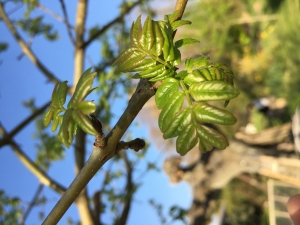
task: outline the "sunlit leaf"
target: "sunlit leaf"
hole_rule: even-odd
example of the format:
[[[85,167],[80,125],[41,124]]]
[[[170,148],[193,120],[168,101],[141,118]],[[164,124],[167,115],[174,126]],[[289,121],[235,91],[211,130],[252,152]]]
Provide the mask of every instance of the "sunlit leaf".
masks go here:
[[[73,95],[68,104],[68,108],[72,108],[74,107],[86,98],[87,94],[88,95],[93,83],[93,81],[95,77],[97,74],[96,72],[91,73],[91,68],[89,68],[83,73],[78,82],[76,86],[76,88]]]
[[[80,102],[77,106],[76,108],[79,109],[82,113],[86,115],[89,114],[93,113],[96,110],[96,106],[94,102],[90,101],[82,101],[84,102]]]
[[[191,24],[191,21],[185,20],[176,20],[178,21],[173,21],[175,22],[171,23],[172,30],[174,31],[179,27],[184,25],[188,25]]]
[[[229,100],[238,96],[239,95],[239,91],[231,85],[225,82],[221,81],[205,81],[203,82],[195,83],[190,86],[189,91],[189,92],[196,101],[208,101],[213,100],[211,101],[222,100]]]
[[[181,39],[175,42],[175,44],[174,44],[176,48],[178,48],[188,45],[199,43],[199,41],[195,39],[189,38],[184,38],[186,39]]]
[[[167,104],[164,106],[159,116],[158,123],[159,127],[162,132],[165,132],[168,126],[169,126],[173,119],[175,114],[181,109],[183,103],[184,97],[184,93],[182,92],[174,92]]]
[[[175,79],[171,78],[167,79],[166,79],[163,84],[159,87],[155,95],[155,99],[158,109],[162,109],[168,102],[173,94],[178,91],[179,86],[179,82]]]
[[[223,109],[222,109],[215,107],[203,102],[199,102],[194,104],[193,109],[194,114],[196,117],[200,122],[217,124],[226,125],[232,125],[236,123],[236,118],[229,112]]]
[[[196,145],[198,141],[198,139],[195,127],[191,124],[188,126],[181,132],[176,141],[176,149],[178,153],[182,156],[184,155]]]
[[[201,141],[203,139],[219,149],[225,149],[229,144],[227,139],[221,134],[217,131],[212,128],[206,126],[200,125],[196,127],[197,133]]]
[[[177,136],[183,131],[184,131],[187,126],[191,124],[192,120],[192,113],[190,108],[187,108],[183,110],[175,115],[174,118],[164,133],[163,136],[164,139],[172,138]]]
[[[97,135],[97,132],[93,126],[91,120],[79,110],[78,109],[74,109],[72,113],[72,116],[74,120],[80,128],[84,131],[89,134],[96,135]]]
[[[52,96],[52,100],[51,104],[55,107],[58,108],[62,108],[64,103],[65,103],[67,92],[67,81],[64,81],[55,86],[55,88]]]
[[[142,36],[141,37],[140,42],[143,48],[148,51],[151,49],[154,43],[154,38],[153,23],[149,15],[146,19],[142,32]]]

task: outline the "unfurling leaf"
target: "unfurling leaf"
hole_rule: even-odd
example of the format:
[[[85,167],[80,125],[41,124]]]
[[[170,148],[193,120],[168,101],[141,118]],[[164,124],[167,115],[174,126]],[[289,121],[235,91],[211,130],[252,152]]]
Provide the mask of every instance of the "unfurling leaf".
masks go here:
[[[83,73],[78,82],[76,86],[75,91],[73,95],[68,104],[68,108],[73,108],[77,106],[81,101],[83,101],[90,92],[93,82],[94,79],[97,74],[96,72],[91,72],[91,69],[93,68],[89,68]]]

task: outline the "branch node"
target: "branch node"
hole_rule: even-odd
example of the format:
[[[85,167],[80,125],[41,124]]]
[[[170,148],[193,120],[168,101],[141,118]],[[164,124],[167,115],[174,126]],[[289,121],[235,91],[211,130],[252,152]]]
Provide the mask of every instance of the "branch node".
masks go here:
[[[137,138],[128,142],[120,141],[117,147],[116,152],[118,153],[120,150],[125,149],[123,150],[128,149],[132,149],[137,152],[141,149],[143,149],[145,146],[146,145],[144,140],[139,138]]]

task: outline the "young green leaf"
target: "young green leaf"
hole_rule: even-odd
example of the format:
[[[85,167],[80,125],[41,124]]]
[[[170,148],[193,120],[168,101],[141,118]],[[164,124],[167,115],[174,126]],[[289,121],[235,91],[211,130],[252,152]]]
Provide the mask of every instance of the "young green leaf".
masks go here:
[[[170,24],[171,22],[171,24],[179,18],[181,11],[179,10],[174,11],[172,14],[170,14],[165,16],[165,20],[169,21]]]
[[[160,28],[157,21],[153,21],[153,25],[155,40],[155,42],[151,50],[156,56],[159,56],[162,52],[162,50],[164,42],[164,38]]]
[[[195,127],[191,124],[187,126],[186,129],[181,132],[176,141],[176,149],[178,153],[182,156],[184,155],[190,150],[194,147],[195,147],[198,141],[198,139]]]
[[[142,37],[141,35],[140,43],[143,48],[148,51],[152,48],[153,45],[155,40],[154,35],[153,26],[153,22],[150,17],[149,15],[146,19],[142,32]]]
[[[55,86],[52,96],[52,100],[51,105],[55,107],[56,108],[63,108],[63,104],[65,103],[67,92],[67,82],[69,81],[66,81],[59,83]]]
[[[43,122],[45,127],[48,127],[51,122],[53,118],[53,109],[54,108],[50,107],[49,108],[46,112],[43,118]]]
[[[195,73],[196,70],[194,70],[193,73],[187,75],[184,79],[184,83],[188,85],[189,86],[193,84],[194,83],[203,82],[201,81],[206,81],[206,80],[202,75],[202,73],[201,75],[199,71],[199,74]]]
[[[141,18],[141,14],[137,19],[135,23],[133,22],[131,29],[130,36],[131,42],[135,44],[137,44],[138,43],[141,36],[142,31]]]
[[[164,139],[172,138],[178,136],[181,132],[185,130],[187,126],[191,124],[192,120],[192,115],[191,108],[187,108],[183,110],[175,115],[173,120],[168,127],[164,133],[163,136]]]
[[[178,30],[178,27],[185,25],[190,25],[191,23],[191,21],[185,20],[176,20],[178,21],[173,21],[175,22],[171,23],[172,30],[175,31],[177,28]]]
[[[175,92],[170,98],[170,99],[166,105],[163,108],[159,116],[158,123],[160,130],[164,133],[172,121],[174,117],[174,116],[181,108],[183,103],[184,97],[184,93],[182,92]]]
[[[155,77],[150,79],[149,81],[151,82],[155,82],[157,81],[166,79],[174,76],[175,74],[175,72],[173,68],[171,69],[165,70],[164,72],[160,74]]]
[[[74,93],[68,104],[68,108],[73,108],[86,98],[87,94],[89,94],[94,79],[97,74],[96,72],[91,73],[91,68],[90,68],[84,72],[80,78],[77,85]]]
[[[169,101],[171,96],[176,92],[177,92],[179,87],[179,83],[176,79],[172,78],[168,78],[170,79],[166,79],[163,84],[159,87],[155,95],[155,99],[156,103],[158,109],[162,109]]]
[[[232,125],[236,123],[236,118],[229,112],[225,110],[215,107],[203,102],[198,102],[193,104],[193,111],[198,121],[205,123],[219,124],[224,125]]]
[[[200,125],[196,127],[197,133],[200,140],[204,140],[211,144],[219,149],[225,149],[229,144],[227,139],[221,134],[217,131],[213,129],[203,125]]]
[[[73,140],[74,134],[72,133],[74,129],[72,128],[77,125],[72,121],[72,113],[73,109],[68,109],[65,113],[63,117],[63,121],[59,131],[58,133],[58,137],[61,142],[68,148],[69,148]]]
[[[94,112],[95,112],[96,108],[96,106],[94,102],[90,101],[83,101],[79,103],[76,108],[80,110],[83,114],[88,115],[86,114],[90,114]]]
[[[96,135],[97,135],[97,132],[93,126],[91,120],[79,110],[78,109],[74,109],[72,113],[72,116],[74,120],[80,128],[84,131],[89,134]]]
[[[229,100],[238,96],[239,95],[239,91],[231,85],[223,81],[202,81],[204,82],[195,83],[190,86],[189,91],[189,92],[196,101],[210,101],[225,100]]]
[[[195,39],[189,38],[184,38],[186,39],[181,39],[176,41],[174,45],[175,45],[175,48],[178,48],[188,45],[199,43],[199,41]]]

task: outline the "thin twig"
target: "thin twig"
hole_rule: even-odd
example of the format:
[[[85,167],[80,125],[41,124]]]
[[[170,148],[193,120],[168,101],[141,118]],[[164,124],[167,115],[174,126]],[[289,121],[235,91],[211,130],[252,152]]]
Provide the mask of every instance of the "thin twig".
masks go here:
[[[3,19],[6,25],[11,33],[17,41],[23,51],[37,68],[52,82],[55,83],[60,82],[60,80],[44,66],[24,41],[15,28],[12,23],[9,19],[5,11],[4,10],[3,5],[4,4],[0,3],[0,15]]]
[[[33,198],[25,212],[22,216],[19,222],[19,225],[23,225],[29,214],[35,205],[41,192],[42,192],[44,186],[43,184],[39,184],[38,189],[37,189],[35,194]]]
[[[132,166],[127,157],[126,153],[123,151],[121,152],[120,153],[123,160],[124,160],[127,173],[127,177],[126,188],[125,187],[126,192],[126,196],[123,209],[121,214],[120,218],[118,218],[115,224],[116,225],[126,225],[126,224],[128,217],[129,211],[130,211],[133,194],[133,190],[134,186],[132,179]]]
[[[43,170],[38,167],[36,163],[33,162],[19,146],[15,141],[11,140],[10,141],[9,143],[12,148],[13,151],[17,156],[22,163],[38,178],[41,183],[47,186],[48,186],[60,194],[63,194],[66,190],[67,189],[60,184],[47,175]],[[0,122],[0,131],[6,136],[6,132],[4,128]]]
[[[97,38],[104,33],[113,25],[123,20],[124,16],[128,14],[134,7],[140,4],[143,0],[138,0],[129,7],[116,18],[101,28],[103,29],[101,29],[94,34],[85,42],[83,44],[82,48],[85,48],[90,44]]]
[[[61,22],[65,24],[70,27],[70,28],[74,30],[74,26],[70,25],[72,24],[67,23],[67,21],[56,13],[44,6],[40,4],[38,4],[37,7],[38,8],[43,11],[47,13],[52,16],[52,17],[60,22]]]
[[[50,102],[48,102],[40,108],[38,109],[28,117],[25,119],[10,132],[11,133],[2,134],[2,139],[0,139],[0,148],[4,146],[5,145],[9,144],[13,137],[18,133],[26,126],[38,116],[44,112],[46,108],[50,105]],[[0,133],[1,135],[1,131]]]
[[[73,45],[77,44],[75,42],[75,40],[72,34],[72,27],[70,25],[68,18],[67,11],[65,5],[64,0],[60,0],[61,7],[63,12],[64,18],[64,23],[66,24],[68,35]]]

